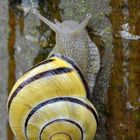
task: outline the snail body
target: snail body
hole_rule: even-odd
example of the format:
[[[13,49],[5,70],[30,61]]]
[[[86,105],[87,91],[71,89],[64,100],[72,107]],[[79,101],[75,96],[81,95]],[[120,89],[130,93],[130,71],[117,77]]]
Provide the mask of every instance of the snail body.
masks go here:
[[[52,51],[51,51],[50,55],[54,54],[59,53],[66,56],[70,58],[79,66],[82,73],[88,84],[90,91],[90,98],[92,98],[92,94],[94,85],[95,85],[96,77],[100,67],[100,57],[99,52],[94,42],[91,41],[85,29],[87,25],[90,18],[91,18],[91,14],[87,14],[86,18],[80,23],[76,22],[71,20],[65,21],[61,23],[57,21],[55,21],[55,23],[50,22],[50,21],[39,14],[37,10],[33,10],[33,14],[39,18],[49,26],[56,34],[56,44]]]
[[[70,31],[70,28],[68,28],[70,22],[74,23],[73,29],[78,23],[71,21],[66,22],[62,25],[57,22],[56,24],[52,23],[43,17],[39,13],[33,12],[40,18],[47,23],[56,33],[56,46],[50,54],[48,59],[36,65],[32,68],[27,71],[15,84],[8,98],[7,107],[9,118],[10,125],[17,139],[18,140],[92,140],[94,137],[97,129],[98,119],[98,115],[96,110],[92,103],[89,100],[91,93],[89,85],[93,85],[95,81],[95,77],[98,71],[96,66],[92,78],[91,83],[89,84],[90,79],[86,79],[88,76],[87,69],[88,65],[84,66],[84,63],[88,63],[88,59],[91,57],[88,57],[89,50],[96,52],[98,49],[86,49],[87,45],[90,41],[86,32],[84,28],[86,25],[89,18],[88,16],[82,23],[81,30],[84,30],[80,37],[77,37],[81,32],[79,29]],[[79,42],[79,40],[81,37],[82,39],[84,34],[89,39]],[[79,48],[78,42],[82,45],[80,49]],[[79,55],[75,55],[77,51],[77,54],[79,49]],[[89,41],[87,42],[84,45],[84,41]],[[65,31],[65,27],[67,27],[67,31]],[[76,51],[74,53],[73,46]],[[69,33],[70,35],[69,40],[68,39]],[[87,85],[86,80],[89,81]],[[61,26],[62,32],[60,29]],[[62,48],[59,46],[62,45]],[[99,54],[97,53],[95,56]],[[86,54],[85,56],[82,55]]]

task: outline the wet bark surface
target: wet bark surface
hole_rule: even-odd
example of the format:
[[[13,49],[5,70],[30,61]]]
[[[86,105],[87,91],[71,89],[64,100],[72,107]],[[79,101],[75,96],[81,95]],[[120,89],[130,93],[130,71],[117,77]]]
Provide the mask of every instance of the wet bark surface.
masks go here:
[[[52,21],[55,19],[62,21],[69,19],[77,21],[81,21],[87,13],[92,13],[92,18],[87,28],[88,33],[90,37],[96,44],[100,52],[101,60],[101,67],[99,72],[94,90],[94,98],[92,99],[99,114],[99,120],[100,120],[95,140],[140,140],[140,86],[139,82],[140,72],[140,41],[134,37],[136,36],[140,36],[140,4],[139,0],[70,0],[72,1],[66,0],[44,0],[37,3],[34,1],[42,15]],[[45,59],[48,55],[48,54],[55,44],[55,34],[50,30],[48,26],[43,23],[30,13],[26,13],[19,9],[20,4],[26,4],[27,0],[23,0],[22,2],[11,0],[9,1],[0,1],[0,34],[1,38],[0,49],[0,94],[1,92],[0,101],[1,104],[0,109],[0,121],[1,125],[0,130],[0,138],[3,140],[14,140],[14,137],[7,123],[6,102],[7,97],[16,80],[28,69],[35,64]],[[133,37],[129,37],[127,31],[124,37],[120,33],[123,29],[123,25],[127,25],[127,30]]]

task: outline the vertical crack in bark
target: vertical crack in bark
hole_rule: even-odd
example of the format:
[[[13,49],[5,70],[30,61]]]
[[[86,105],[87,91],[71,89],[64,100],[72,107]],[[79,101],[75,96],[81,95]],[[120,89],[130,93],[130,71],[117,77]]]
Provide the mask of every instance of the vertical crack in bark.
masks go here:
[[[16,17],[14,12],[10,6],[9,7],[9,27],[10,29],[8,41],[8,53],[9,57],[8,70],[9,70],[8,73],[9,71],[8,76],[8,94],[9,94],[12,88],[15,83],[16,78],[15,73],[16,66],[15,61],[14,52],[14,48],[16,37]],[[14,140],[14,137],[10,127],[9,128],[9,124],[8,123],[7,130],[7,139],[10,140]]]
[[[124,6],[124,1],[122,0],[111,0],[110,2],[111,8],[112,6],[112,11],[110,15],[110,20],[112,24],[113,41],[114,49],[113,47],[114,60],[111,72],[111,76],[110,81],[108,92],[108,112],[107,127],[108,139],[114,140],[115,139],[119,140],[123,140],[127,137],[126,136],[127,129],[125,128],[126,124],[126,114],[125,105],[126,99],[124,95],[127,94],[123,92],[125,87],[124,84],[124,63],[125,59],[123,47],[123,42],[119,34],[119,32],[121,29],[121,27],[124,23],[124,18],[122,10],[123,4]]]
[[[128,116],[128,138],[132,140],[140,139],[140,103],[138,100],[140,97],[140,41],[138,40],[134,41],[131,41],[129,44],[130,51],[129,60],[129,82],[128,95],[128,99],[129,103],[133,106],[133,109],[129,110],[127,114]],[[129,12],[129,19],[130,33],[134,34],[135,35],[140,35],[140,13],[140,1],[136,1],[128,0]]]

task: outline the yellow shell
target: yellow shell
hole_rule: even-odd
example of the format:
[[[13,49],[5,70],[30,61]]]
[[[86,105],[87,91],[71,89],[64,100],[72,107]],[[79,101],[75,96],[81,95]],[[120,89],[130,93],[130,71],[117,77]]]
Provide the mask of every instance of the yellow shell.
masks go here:
[[[10,125],[15,135],[18,140],[80,140],[93,140],[97,127],[98,116],[96,110],[92,104],[87,98],[88,94],[88,89],[85,81],[77,65],[70,59],[66,57],[59,54],[56,54],[27,71],[16,83],[13,88],[9,96],[7,104]]]

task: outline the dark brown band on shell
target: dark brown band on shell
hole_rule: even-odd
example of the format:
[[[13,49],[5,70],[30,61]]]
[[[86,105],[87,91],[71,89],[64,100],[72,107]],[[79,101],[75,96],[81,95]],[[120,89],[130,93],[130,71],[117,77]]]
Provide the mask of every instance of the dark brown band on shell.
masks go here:
[[[62,102],[62,101],[66,102],[70,102],[78,104],[84,107],[90,111],[93,115],[96,121],[98,127],[98,115],[97,115],[95,110],[90,106],[84,102],[76,98],[68,97],[57,97],[59,98],[54,98],[43,102],[39,104],[31,110],[31,111],[28,115],[25,121],[24,130],[25,128],[25,134],[28,139],[27,132],[28,123],[31,118],[37,111],[43,107],[48,105],[49,104],[53,104],[57,102]]]
[[[53,54],[49,57],[51,58],[52,57],[57,57],[62,59],[71,64],[76,70],[80,76],[80,77],[84,84],[87,94],[87,96],[88,100],[90,96],[90,92],[87,82],[84,77],[78,65],[70,58],[65,56],[58,53],[57,54]]]
[[[81,140],[83,140],[83,130],[81,126],[79,124],[72,120],[68,119],[57,119],[55,120],[54,120],[50,122],[43,126],[43,127],[40,132],[40,137],[39,135],[40,140],[41,140],[41,136],[45,128],[50,125],[54,123],[61,122],[66,122],[70,123],[74,125],[80,130],[81,134]],[[71,136],[69,134],[70,140],[72,140]],[[55,132],[55,134],[56,134],[56,133]]]
[[[19,91],[25,87],[27,85],[32,82],[44,77],[47,77],[56,75],[61,74],[68,73],[74,71],[70,68],[62,67],[61,68],[57,68],[57,69],[50,70],[43,72],[31,77],[20,84],[13,93],[10,98],[8,102],[8,112],[9,112],[11,104],[13,100],[19,92]]]

